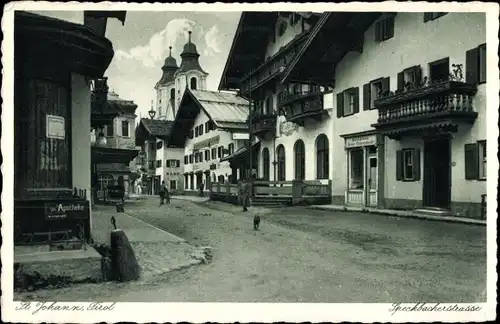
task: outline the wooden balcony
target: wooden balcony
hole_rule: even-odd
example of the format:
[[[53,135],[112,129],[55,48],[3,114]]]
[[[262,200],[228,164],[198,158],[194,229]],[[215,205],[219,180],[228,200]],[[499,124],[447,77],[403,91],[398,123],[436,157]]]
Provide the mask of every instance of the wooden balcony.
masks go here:
[[[311,118],[317,120],[321,120],[326,115],[326,111],[323,108],[323,93],[319,91],[300,91],[292,92],[284,91],[279,94],[278,107],[285,115],[287,121],[294,122],[298,124],[303,125],[306,119]]]
[[[377,124],[371,125],[386,134],[393,133],[397,133],[400,135],[414,131],[421,132],[426,129],[426,126],[438,125],[440,128],[443,124],[456,130],[457,123],[473,123],[477,117],[477,112],[474,111],[473,103],[473,99],[477,91],[477,86],[462,82],[452,81],[433,82],[432,83],[403,92],[386,96],[376,100],[374,104],[379,111]]]
[[[262,138],[266,133],[270,132],[274,132],[276,128],[276,122],[277,116],[274,114],[259,114],[261,113],[254,115],[252,119],[252,134],[260,138]]]

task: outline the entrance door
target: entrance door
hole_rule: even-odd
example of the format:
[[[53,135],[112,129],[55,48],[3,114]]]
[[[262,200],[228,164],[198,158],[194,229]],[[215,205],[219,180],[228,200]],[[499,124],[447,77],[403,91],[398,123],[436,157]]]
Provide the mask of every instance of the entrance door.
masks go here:
[[[158,195],[159,194],[160,182],[160,176],[155,176],[154,179],[154,195]]]
[[[438,138],[425,141],[424,148],[424,168],[423,191],[423,203],[425,207],[431,207],[449,209],[451,197],[451,163],[450,140],[447,136],[446,138]]]
[[[366,185],[368,196],[366,205],[372,207],[376,207],[378,203],[377,190],[378,177],[377,172],[377,156],[369,156],[367,166],[368,167],[367,174],[367,185]]]

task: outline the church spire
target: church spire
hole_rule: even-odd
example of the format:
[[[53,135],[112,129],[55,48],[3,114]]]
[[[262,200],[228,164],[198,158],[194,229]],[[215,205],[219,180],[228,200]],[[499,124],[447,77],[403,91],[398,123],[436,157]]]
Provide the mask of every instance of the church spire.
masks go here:
[[[207,74],[201,67],[199,63],[198,59],[200,55],[197,51],[197,47],[192,41],[192,31],[188,31],[188,42],[184,46],[183,51],[181,54],[182,61],[180,66],[178,72],[186,72],[190,70],[197,70],[203,73]]]

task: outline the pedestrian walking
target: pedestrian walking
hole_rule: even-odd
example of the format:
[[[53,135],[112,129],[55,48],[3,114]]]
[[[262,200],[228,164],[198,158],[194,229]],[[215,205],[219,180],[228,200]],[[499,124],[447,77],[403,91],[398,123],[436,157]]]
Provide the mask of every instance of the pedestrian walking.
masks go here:
[[[160,205],[163,205],[164,204],[165,194],[166,187],[165,185],[165,181],[162,181],[162,183],[159,190],[160,200]]]
[[[248,183],[240,179],[238,184],[239,192],[239,202],[243,209],[243,212],[246,212],[247,210],[249,198],[249,192]]]
[[[199,186],[200,192],[200,197],[204,197],[204,190],[203,192],[204,188],[204,182],[201,182]]]

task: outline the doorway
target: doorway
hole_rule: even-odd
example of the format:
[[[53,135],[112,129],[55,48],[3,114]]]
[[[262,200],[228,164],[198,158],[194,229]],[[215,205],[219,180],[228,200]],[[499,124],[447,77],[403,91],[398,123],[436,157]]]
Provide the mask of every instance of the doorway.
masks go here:
[[[154,179],[154,185],[153,187],[154,191],[154,195],[158,195],[159,194],[160,184],[160,176],[155,176]]]
[[[451,191],[451,166],[450,137],[442,137],[426,140],[424,143],[424,168],[423,191],[423,203],[424,207],[429,207],[445,209],[450,209]]]

